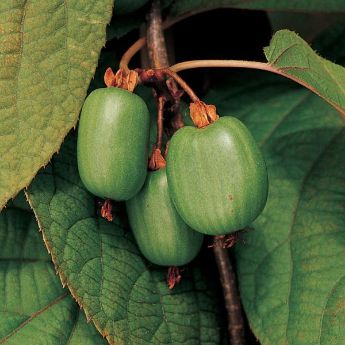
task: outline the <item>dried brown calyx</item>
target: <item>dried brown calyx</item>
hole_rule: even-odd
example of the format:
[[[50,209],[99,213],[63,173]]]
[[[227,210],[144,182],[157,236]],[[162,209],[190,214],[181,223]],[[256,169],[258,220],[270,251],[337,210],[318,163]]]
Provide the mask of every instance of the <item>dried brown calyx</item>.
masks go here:
[[[212,244],[207,247],[212,248],[216,246],[219,247],[226,249],[233,247],[238,241],[239,239],[239,234],[240,233],[236,232],[235,233],[224,235],[215,236]]]
[[[181,270],[177,267],[176,266],[172,266],[168,268],[167,279],[167,283],[168,287],[170,290],[174,288],[176,284],[180,283],[180,282],[182,278],[181,274]]]
[[[153,151],[149,161],[149,169],[152,170],[158,170],[165,167],[166,165],[166,161],[162,155],[161,150],[156,148]]]
[[[112,211],[112,204],[111,200],[107,199],[108,200],[105,200],[101,208],[101,216],[106,219],[106,220],[111,221],[113,220]]]
[[[192,119],[192,120],[196,127],[201,128],[205,127],[219,119],[219,115],[217,115],[216,108],[214,105],[208,105],[201,101],[196,101],[190,104],[190,115]]]
[[[110,67],[108,67],[104,75],[104,81],[107,87],[111,87],[113,86],[117,87],[133,92],[133,91],[137,85],[139,80],[138,73],[134,70],[127,70],[120,68],[114,75],[114,73]]]

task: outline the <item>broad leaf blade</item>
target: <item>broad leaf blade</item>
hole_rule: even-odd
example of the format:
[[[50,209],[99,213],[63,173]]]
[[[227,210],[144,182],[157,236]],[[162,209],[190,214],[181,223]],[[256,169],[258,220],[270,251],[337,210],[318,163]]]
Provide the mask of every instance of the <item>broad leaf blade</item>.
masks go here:
[[[296,34],[288,30],[280,30],[273,35],[269,46],[264,49],[265,54],[269,64],[282,74],[296,81],[310,89],[328,102],[345,116],[345,68],[339,65],[333,63],[317,55],[307,43]]]
[[[274,0],[248,0],[244,1],[234,0],[215,0],[211,1],[207,0],[178,0],[180,1],[175,1],[171,9],[170,16],[175,16],[184,15],[190,12],[201,12],[218,8],[235,8],[259,10],[297,11],[302,11],[306,12],[310,11],[323,12],[345,12],[345,5],[344,1],[340,0],[329,1],[317,0],[312,1],[306,0],[293,1],[289,0],[282,0],[278,1]]]
[[[207,282],[207,275],[203,270],[192,267],[185,272],[183,281],[171,292],[166,285],[166,268],[158,268],[147,263],[141,256],[132,237],[125,224],[120,213],[115,214],[116,223],[109,223],[95,215],[96,204],[93,196],[86,191],[79,178],[76,163],[76,146],[73,139],[63,145],[61,154],[54,158],[52,166],[39,174],[28,190],[28,195],[41,227],[45,240],[61,278],[69,287],[73,295],[84,309],[88,317],[92,319],[99,331],[105,336],[111,344],[184,344],[210,344],[218,345],[221,340],[214,295]],[[114,205],[116,211],[120,205]]]
[[[0,26],[1,30],[0,47],[0,82],[2,93],[0,105],[0,158],[0,209],[4,206],[8,199],[16,195],[18,191],[27,186],[40,168],[47,164],[54,152],[58,150],[64,137],[75,124],[90,81],[94,73],[99,52],[104,42],[106,25],[112,12],[112,0],[105,0],[89,2],[55,0],[37,1],[11,1],[5,0],[0,2]]]
[[[41,345],[49,343],[53,345],[72,344],[100,345],[106,343],[92,326],[86,323],[85,317],[66,290],[62,289],[60,282],[54,271],[50,258],[42,242],[34,216],[31,212],[10,206],[0,216],[0,333],[0,344],[30,344]]]
[[[333,109],[313,94],[276,78],[256,78],[236,88],[220,88],[211,92],[207,100],[218,105],[219,113],[223,115],[235,114],[248,125],[264,152],[269,174],[269,198],[265,210],[237,245],[236,251],[241,297],[252,329],[263,345],[303,344],[310,345],[342,344],[345,336],[343,326],[345,315],[343,305],[345,270],[343,263],[345,259],[345,244],[344,240],[345,218],[344,210],[345,200],[345,130],[342,122]]]

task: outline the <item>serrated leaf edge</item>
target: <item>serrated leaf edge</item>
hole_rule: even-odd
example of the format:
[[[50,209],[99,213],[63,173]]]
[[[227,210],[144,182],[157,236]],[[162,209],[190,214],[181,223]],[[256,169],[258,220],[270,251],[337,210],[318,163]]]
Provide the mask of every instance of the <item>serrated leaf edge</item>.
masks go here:
[[[57,258],[54,252],[53,248],[50,244],[46,236],[44,228],[42,225],[36,212],[31,199],[28,192],[25,189],[25,195],[28,202],[35,216],[36,221],[38,225],[39,230],[42,234],[43,240],[46,248],[48,252],[52,259],[57,276],[58,275],[63,287],[67,287],[69,290],[72,296],[79,306],[84,312],[88,323],[92,321],[97,330],[103,337],[107,339],[108,343],[111,345],[116,345],[116,343],[111,341],[109,337],[111,333],[105,329],[102,329],[100,325],[88,312],[84,307],[75,290],[71,286],[68,282],[68,280],[63,271],[59,269],[59,267],[56,262],[57,262]]]

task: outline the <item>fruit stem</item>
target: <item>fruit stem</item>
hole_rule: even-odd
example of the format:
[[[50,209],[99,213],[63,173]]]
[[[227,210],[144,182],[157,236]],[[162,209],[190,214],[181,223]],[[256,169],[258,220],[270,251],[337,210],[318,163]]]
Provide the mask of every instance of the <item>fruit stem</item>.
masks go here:
[[[160,69],[160,71],[164,73],[166,75],[174,79],[179,85],[188,95],[193,102],[199,101],[199,99],[191,88],[177,73],[173,71],[169,68]]]
[[[163,125],[164,115],[163,117],[164,111],[164,106],[166,101],[164,97],[162,96],[161,95],[158,99],[158,104],[157,123],[157,130],[156,149],[162,150],[163,138]]]
[[[169,67],[171,71],[178,72],[185,70],[199,68],[239,68],[254,69],[266,71],[285,77],[297,83],[310,90],[322,98],[331,105],[345,118],[345,111],[344,107],[342,107],[321,95],[319,91],[309,84],[302,79],[292,75],[285,72],[285,70],[274,66],[268,63],[259,62],[255,61],[239,60],[191,60],[178,63]]]
[[[226,249],[222,247],[223,236],[215,236],[213,249],[220,277],[225,303],[227,313],[228,325],[229,343],[232,345],[245,345],[244,330],[244,325],[242,315],[242,310],[238,290],[237,291],[236,279],[234,271]]]
[[[192,60],[190,61],[186,61],[170,66],[170,69],[175,72],[179,72],[185,70],[199,68],[239,68],[256,69],[263,70],[279,74],[281,74],[278,69],[274,67],[267,63],[259,62],[255,61],[237,60]]]
[[[128,64],[129,66],[130,61],[136,53],[142,49],[145,45],[146,43],[146,39],[147,38],[143,37],[141,38],[140,38],[130,46],[127,50],[123,55],[120,61],[119,66],[121,68],[127,71],[129,71]]]

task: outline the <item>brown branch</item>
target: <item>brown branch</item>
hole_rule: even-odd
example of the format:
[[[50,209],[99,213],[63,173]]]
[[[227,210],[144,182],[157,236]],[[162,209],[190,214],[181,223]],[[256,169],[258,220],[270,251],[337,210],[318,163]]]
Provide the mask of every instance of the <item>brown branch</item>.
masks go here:
[[[120,68],[125,68],[123,69],[128,70],[128,65],[130,61],[136,53],[142,49],[147,43],[147,41],[146,37],[142,37],[139,39],[131,46],[128,49],[122,57],[120,61]],[[188,12],[190,13],[183,14],[183,15],[172,18],[168,18],[166,21],[162,23],[162,29],[165,30],[169,28],[179,22],[185,19],[198,13],[199,12]],[[164,66],[167,67],[168,65]]]
[[[245,345],[244,330],[244,326],[241,307],[240,300],[237,288],[235,275],[228,254],[227,249],[223,248],[223,236],[215,236],[213,249],[220,277],[225,303],[227,313],[228,325],[229,343],[232,345]]]
[[[169,77],[173,79],[188,95],[193,102],[197,102],[200,100],[188,84],[176,73],[172,71],[168,68],[162,69],[148,69],[144,70],[140,69],[135,69],[138,73],[141,83],[145,85],[152,86],[157,92],[157,96],[165,93],[169,101],[176,99],[175,102],[179,101],[181,95],[177,92],[174,93],[171,89],[165,82],[165,77]]]
[[[162,26],[161,12],[159,0],[153,0],[147,16],[147,30],[146,34],[147,40],[147,47],[150,65],[155,69],[164,68],[169,65],[168,58],[164,36]],[[167,93],[165,88],[164,81],[159,81],[161,92],[156,90],[156,94],[158,110],[157,115],[157,136],[155,149],[157,149],[161,151],[162,147],[164,111],[164,106],[168,98],[162,94]]]
[[[150,63],[154,69],[141,71],[141,80],[143,84],[150,85],[154,88],[158,106],[157,127],[157,139],[155,149],[161,150],[162,146],[163,128],[163,121],[164,107],[166,106],[168,113],[172,114],[171,125],[172,133],[184,125],[180,108],[180,98],[184,92],[179,91],[176,82],[168,76],[168,80],[166,80],[165,75],[160,71],[168,67],[169,64],[166,44],[163,31],[160,6],[160,0],[154,0],[152,3],[151,8],[147,16],[148,21],[147,26],[147,46]]]
[[[150,10],[147,17],[148,21],[147,32],[147,42],[149,57],[153,68],[165,68],[169,66],[169,64],[166,46],[162,25],[160,2],[159,0],[153,0]]]
[[[146,76],[148,81],[154,82],[156,90],[162,87],[161,78],[163,77],[162,73],[176,81],[189,96],[193,102],[199,101],[193,90],[188,86],[182,78],[168,68],[168,63],[167,52],[164,38],[160,12],[159,0],[153,0],[151,9],[148,17],[149,21],[147,30],[148,50],[150,59],[153,66],[156,70],[143,71],[142,77]],[[218,245],[214,245],[214,251],[217,264],[220,274],[220,278],[223,289],[226,307],[228,314],[228,325],[230,340],[232,345],[244,345],[244,329],[239,298],[236,287],[235,278],[229,258],[225,249]],[[157,93],[158,101],[157,138],[157,148],[161,148],[163,110],[164,104],[167,99],[163,99],[162,94]],[[172,95],[174,100],[173,105],[179,102],[177,88],[175,88],[175,95]],[[170,94],[174,94],[174,87],[169,87]],[[137,41],[136,50],[140,44],[146,43]],[[135,49],[131,49],[131,54]],[[163,92],[167,91],[164,88]]]
[[[158,69],[167,68],[169,65],[169,60],[167,50],[166,41],[164,35],[164,29],[161,16],[160,1],[158,0],[153,0],[151,8],[148,14],[147,40],[147,44],[149,55],[153,68]],[[183,93],[178,93],[178,87],[174,80],[170,80],[170,77],[166,82],[165,89],[167,85],[172,97],[166,98],[165,101],[170,101],[171,105],[171,111],[173,114],[171,121],[171,125],[173,132],[175,131],[184,125],[182,115],[180,109],[180,98]]]
[[[135,42],[134,42],[123,55],[120,61],[120,68],[125,68],[123,69],[128,70],[128,65],[130,61],[136,53],[142,49],[147,43],[147,41],[146,37],[142,37]],[[164,30],[168,28],[178,22],[179,20],[179,17],[172,19],[161,24],[161,20],[160,20],[162,30]],[[155,24],[156,30],[159,26],[157,25],[159,21],[156,21],[156,26]],[[168,67],[168,63],[164,65],[161,66],[164,67]],[[160,61],[163,65],[164,60]],[[155,9],[155,13],[157,14],[157,12]],[[181,17],[181,19],[180,20],[185,19]],[[159,16],[160,18],[160,14],[159,12]],[[165,49],[165,45],[164,43],[164,47]]]

